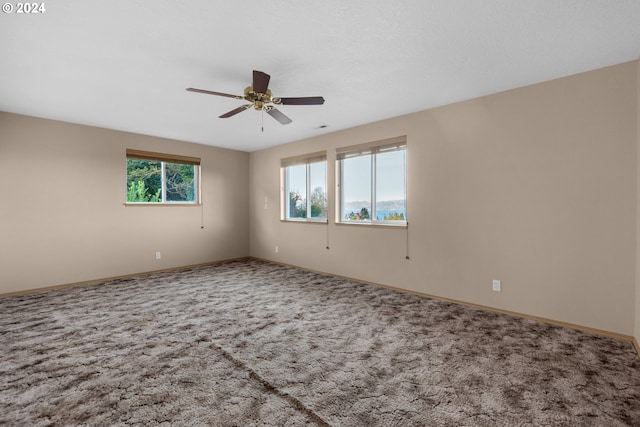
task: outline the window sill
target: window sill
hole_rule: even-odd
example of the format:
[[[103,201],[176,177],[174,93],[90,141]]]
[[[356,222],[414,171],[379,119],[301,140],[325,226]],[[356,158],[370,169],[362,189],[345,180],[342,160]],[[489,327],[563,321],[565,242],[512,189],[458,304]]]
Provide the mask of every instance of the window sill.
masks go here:
[[[156,203],[136,202],[130,203],[132,202],[125,202],[124,205],[126,207],[146,207],[153,206],[176,207],[178,206],[183,207],[196,207],[203,205],[200,203],[182,203],[178,202],[174,203]]]
[[[315,224],[323,224],[327,225],[328,221],[327,219],[316,219],[318,220],[312,219],[281,219],[280,221],[284,223],[294,223]]]
[[[405,229],[408,227],[408,223],[404,222],[396,224],[388,223],[381,223],[361,222],[357,222],[336,222],[336,225],[341,226],[348,226],[365,227],[382,228],[401,229]]]

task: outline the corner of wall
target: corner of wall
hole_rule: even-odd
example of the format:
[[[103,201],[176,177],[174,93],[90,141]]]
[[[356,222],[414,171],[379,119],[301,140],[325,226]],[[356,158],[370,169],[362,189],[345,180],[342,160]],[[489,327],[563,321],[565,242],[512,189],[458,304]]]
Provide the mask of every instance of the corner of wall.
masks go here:
[[[636,199],[636,277],[634,331],[634,342],[636,349],[640,356],[640,268],[640,57],[636,62],[636,90],[637,94],[636,107],[636,125],[637,153],[636,170],[637,176]]]

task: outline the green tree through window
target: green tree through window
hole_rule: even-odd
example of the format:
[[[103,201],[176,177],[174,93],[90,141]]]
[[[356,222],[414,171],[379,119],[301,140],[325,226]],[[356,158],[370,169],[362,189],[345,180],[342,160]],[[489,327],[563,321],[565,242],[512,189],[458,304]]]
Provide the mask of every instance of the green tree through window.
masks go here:
[[[283,172],[283,188],[284,220],[307,220],[311,221],[326,220],[327,216],[326,166],[326,155],[317,153],[310,158],[283,159],[281,164]]]
[[[178,161],[168,161],[171,157],[166,155],[167,160],[153,158],[154,153],[144,154],[135,153],[131,156],[128,151],[127,156],[127,202],[132,203],[197,203],[198,190],[197,173],[200,164],[195,164],[195,159],[187,163],[182,163]]]
[[[162,166],[160,161],[155,161],[127,158],[127,202],[161,202],[162,182]]]

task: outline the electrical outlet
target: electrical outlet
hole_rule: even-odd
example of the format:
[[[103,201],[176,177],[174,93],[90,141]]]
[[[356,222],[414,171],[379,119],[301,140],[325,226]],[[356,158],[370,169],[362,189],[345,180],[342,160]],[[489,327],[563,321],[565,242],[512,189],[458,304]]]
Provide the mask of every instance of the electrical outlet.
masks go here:
[[[278,253],[279,251],[279,249],[277,245],[275,247],[275,253]]]
[[[501,280],[493,280],[492,285],[492,290],[498,292],[502,291],[501,290]]]
[[[160,260],[161,258],[161,252],[159,251],[158,250],[155,254],[155,258],[156,260]]]

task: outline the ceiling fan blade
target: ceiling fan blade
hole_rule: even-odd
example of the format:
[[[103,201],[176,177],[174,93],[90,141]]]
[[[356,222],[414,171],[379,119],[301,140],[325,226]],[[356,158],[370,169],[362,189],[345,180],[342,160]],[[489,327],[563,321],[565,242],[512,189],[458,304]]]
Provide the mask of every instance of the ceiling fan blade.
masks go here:
[[[287,105],[320,105],[324,103],[324,98],[320,96],[314,97],[297,97],[277,98],[274,102],[278,104]]]
[[[201,93],[214,95],[228,97],[238,99],[243,99],[243,97],[241,96],[223,93],[205,90],[193,88],[187,88],[186,90],[188,91]]]
[[[228,118],[233,116],[251,107],[253,105],[251,104],[246,104],[228,112],[218,117],[221,118]]]
[[[266,93],[270,79],[269,75],[265,73],[260,71],[254,70],[253,73],[253,91],[257,93]]]
[[[271,108],[266,110],[268,114],[279,122],[284,125],[291,123],[292,121],[290,118],[275,108]]]

